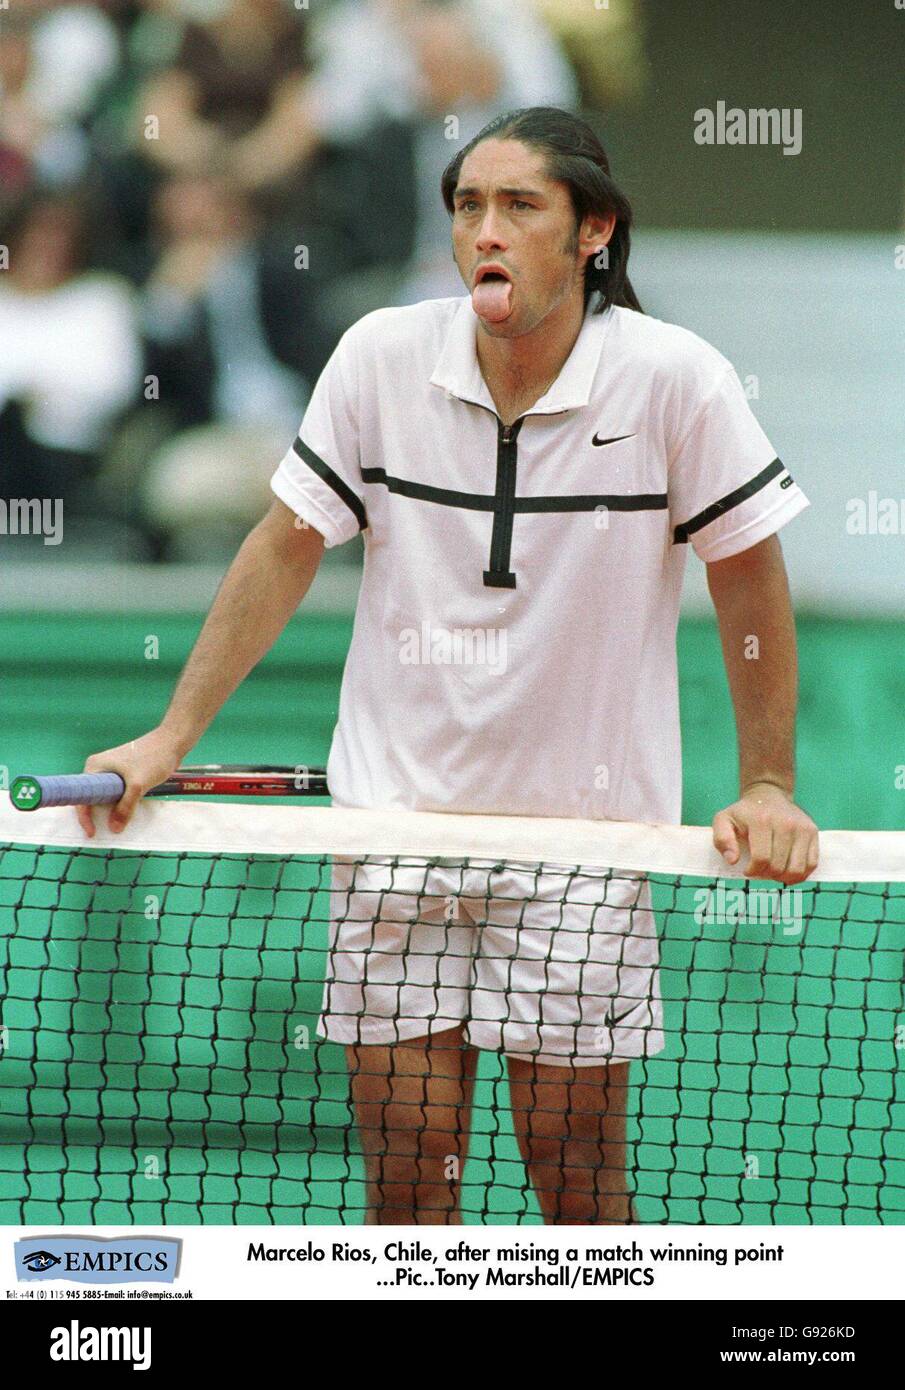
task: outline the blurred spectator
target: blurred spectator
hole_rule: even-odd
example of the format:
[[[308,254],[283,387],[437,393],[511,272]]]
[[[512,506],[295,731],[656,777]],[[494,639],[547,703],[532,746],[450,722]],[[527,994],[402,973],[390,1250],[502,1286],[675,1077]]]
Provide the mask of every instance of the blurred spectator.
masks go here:
[[[176,56],[142,87],[133,115],[137,149],[157,167],[188,172],[217,168],[248,189],[266,190],[288,216],[323,225],[325,206],[335,212],[332,229],[348,245],[332,247],[335,275],[323,303],[337,333],[376,304],[460,292],[449,254],[449,224],[438,192],[440,176],[454,149],[500,111],[538,103],[574,106],[578,87],[555,40],[527,4],[514,6],[507,0],[346,0],[313,10],[310,45],[303,15],[284,0],[204,0],[205,21],[189,19],[197,0],[165,0],[165,8],[180,19],[182,34]],[[380,213],[394,219],[391,203],[371,213],[371,199],[386,176],[395,189],[403,175],[409,180],[387,238]],[[370,187],[344,185],[350,157],[372,167]],[[397,145],[404,131],[406,145],[393,152],[397,166],[390,172],[383,141],[385,131]],[[369,206],[370,238],[363,258],[361,206]],[[146,117],[156,116],[155,138],[147,139]],[[411,220],[405,231],[397,224],[400,213]],[[403,242],[408,265],[401,271]]]
[[[613,0],[613,4],[595,5],[592,0],[533,0],[534,8],[560,42],[575,70],[581,86],[582,104],[604,111],[636,102],[644,93],[648,80],[648,64],[644,44],[644,28],[640,0]]]
[[[148,81],[139,96],[136,111],[138,145],[148,158],[170,171],[192,171],[216,166],[247,187],[258,188],[278,182],[292,171],[313,148],[315,133],[306,117],[304,99],[306,16],[283,0],[171,0],[168,7],[182,23],[181,41],[171,64]],[[152,138],[145,123],[149,115],[157,119]]]
[[[279,342],[285,316],[314,319],[313,305],[306,316],[306,274],[286,255],[274,264],[264,254],[261,223],[244,191],[222,176],[183,176],[167,181],[159,191],[156,207],[156,231],[161,253],[144,290],[143,328],[150,345],[150,367],[162,380],[162,394],[170,403],[180,397],[184,423],[217,417],[226,423],[251,426],[267,422],[290,435],[298,423],[308,392],[302,372],[281,362],[272,344]]]
[[[94,263],[126,272],[139,291],[133,298],[119,276],[86,272],[83,201],[31,197],[10,233],[12,269],[0,278],[0,326],[13,346],[0,370],[0,446],[5,445],[4,488],[71,496],[120,524],[128,546],[142,532],[156,555],[226,555],[266,503],[269,472],[298,426],[309,392],[341,331],[375,306],[463,292],[450,255],[448,219],[439,194],[439,177],[454,150],[500,110],[540,103],[574,106],[578,92],[568,61],[528,0],[318,0],[308,10],[285,0],[105,0],[99,5],[21,0],[0,28],[0,84],[7,108],[0,122],[0,173],[10,190],[69,187],[102,193],[107,206]]]
[[[301,205],[293,196],[311,141],[301,102],[301,83],[307,68],[305,45],[307,15],[288,0],[107,0],[116,6],[122,37],[123,61],[91,124],[95,174],[114,212],[107,262],[139,283],[148,274],[153,212],[158,187],[169,175],[219,172],[251,191],[265,190],[271,216]]]
[[[466,143],[494,114],[535,103],[574,107],[578,94],[572,73],[555,40],[527,5],[513,5],[506,0],[341,0],[322,20],[312,39],[317,68],[307,87],[308,110],[323,140],[368,144],[380,119],[389,117],[408,123],[412,140],[416,218],[414,251],[403,276],[373,278],[337,288],[336,315],[340,327],[382,302],[405,302],[463,292],[450,255],[448,219],[439,194],[440,176],[458,144]]]
[[[309,381],[300,366],[310,364],[312,377],[329,349],[319,342],[319,326],[308,273],[284,250],[270,252],[262,220],[247,193],[223,175],[180,175],[164,182],[155,203],[155,239],[160,253],[142,293],[142,316],[149,380],[156,384],[152,404],[143,402],[122,431],[101,478],[101,489],[112,511],[126,504],[123,519],[146,530],[169,558],[225,557],[266,507],[273,458],[295,433],[309,394]]]
[[[90,241],[95,229],[91,207],[76,194],[35,194],[25,201],[3,229],[3,241],[9,250],[9,267],[0,279],[0,408],[0,487],[5,497],[54,497],[78,504],[84,481],[92,475],[115,420],[138,392],[142,364],[132,290],[116,277],[88,272]]]
[[[156,537],[158,556],[169,561],[228,563],[251,527],[259,521],[274,497],[269,486],[275,459],[286,450],[286,433],[262,426],[251,428],[216,423],[187,430],[168,440],[150,460],[139,481],[137,498],[141,511],[141,522],[147,534]]]
[[[115,27],[100,9],[93,5],[37,3],[33,0],[19,0],[13,12],[5,12],[0,27],[0,149],[15,153],[27,169],[31,178],[45,185],[70,185],[83,176],[90,158],[90,144],[82,123],[92,110],[100,90],[116,70],[121,55]]]

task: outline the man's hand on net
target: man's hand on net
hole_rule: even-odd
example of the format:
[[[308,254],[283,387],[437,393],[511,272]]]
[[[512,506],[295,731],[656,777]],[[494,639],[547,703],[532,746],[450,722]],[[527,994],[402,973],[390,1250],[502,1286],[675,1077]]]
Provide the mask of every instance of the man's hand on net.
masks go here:
[[[749,862],[743,877],[773,880],[789,885],[801,882],[810,876],[818,864],[818,829],[807,813],[797,806],[782,788],[767,782],[751,783],[736,802],[716,814],[713,821],[713,842],[729,865],[736,865],[740,861],[743,847],[748,846]]]
[[[93,755],[85,761],[84,772],[117,772],[126,782],[126,790],[121,800],[109,809],[109,828],[115,832],[121,832],[129,822],[139,800],[147,791],[163,782],[179,767],[185,749],[163,728],[156,728],[138,739]],[[89,839],[95,835],[95,827],[92,807],[82,806],[77,809],[79,822]]]

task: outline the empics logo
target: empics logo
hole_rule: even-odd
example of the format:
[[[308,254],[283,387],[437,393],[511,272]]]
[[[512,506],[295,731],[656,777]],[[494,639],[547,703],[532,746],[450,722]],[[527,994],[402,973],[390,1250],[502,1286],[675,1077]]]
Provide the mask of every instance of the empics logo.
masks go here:
[[[78,1321],[73,1320],[66,1326],[53,1327],[50,1336],[50,1358],[54,1361],[113,1361],[132,1362],[132,1370],[145,1371],[151,1367],[151,1328],[80,1327]]]
[[[71,1235],[45,1236],[15,1242],[16,1275],[19,1280],[67,1280],[92,1284],[171,1283],[176,1279],[180,1245],[177,1239],[145,1236],[104,1239]]]

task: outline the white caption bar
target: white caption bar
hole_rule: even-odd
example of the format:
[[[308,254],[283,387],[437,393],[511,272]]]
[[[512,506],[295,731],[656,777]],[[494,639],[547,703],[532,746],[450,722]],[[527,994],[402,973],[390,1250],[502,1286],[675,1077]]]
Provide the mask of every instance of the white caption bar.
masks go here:
[[[36,1297],[78,1299],[97,1286],[58,1279],[16,1282],[12,1242],[66,1234],[105,1238],[155,1234],[182,1241],[178,1273],[173,1284],[101,1286],[101,1296],[128,1299],[168,1298],[266,1300],[490,1300],[501,1299],[764,1300],[833,1299],[890,1300],[900,1297],[900,1274],[905,1235],[902,1227],[443,1227],[170,1227],[6,1228],[5,1280],[0,1279],[0,1294],[10,1307],[27,1290],[44,1290]]]

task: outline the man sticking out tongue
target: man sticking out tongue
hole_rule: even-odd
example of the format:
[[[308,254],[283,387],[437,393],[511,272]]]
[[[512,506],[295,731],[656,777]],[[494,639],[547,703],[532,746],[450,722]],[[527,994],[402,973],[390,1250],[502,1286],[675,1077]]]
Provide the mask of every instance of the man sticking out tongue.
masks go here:
[[[488,322],[497,323],[506,319],[511,312],[512,284],[502,271],[482,268],[477,271],[472,294],[472,304],[476,315]]]

